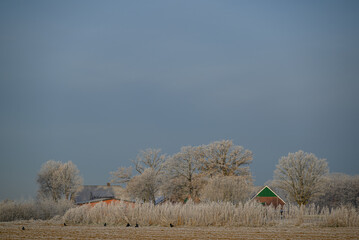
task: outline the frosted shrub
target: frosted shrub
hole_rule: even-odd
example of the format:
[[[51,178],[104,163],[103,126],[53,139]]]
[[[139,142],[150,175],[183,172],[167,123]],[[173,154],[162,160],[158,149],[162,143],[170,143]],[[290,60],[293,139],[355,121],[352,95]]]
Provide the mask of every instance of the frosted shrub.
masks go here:
[[[31,219],[44,219],[42,220],[50,219],[58,215],[62,216],[66,211],[74,206],[72,202],[68,200],[60,200],[57,202],[48,199],[44,199],[40,201],[31,200],[20,202],[6,200],[0,203],[0,221],[28,220]]]
[[[0,221],[9,221],[27,219],[31,219],[36,213],[32,203],[28,201],[27,202],[19,203],[12,201],[7,200],[0,203]]]
[[[321,225],[323,226],[332,227],[359,227],[359,215],[358,211],[355,207],[351,206],[344,206],[344,205],[332,210],[331,211],[331,212],[324,215],[324,219]]]
[[[64,215],[67,210],[74,207],[74,205],[72,201],[64,199],[60,199],[60,200],[56,202],[50,199],[45,199],[35,202],[33,202],[33,206],[36,211],[36,219],[50,219],[57,215],[62,216]]]
[[[228,201],[236,204],[240,202],[248,199],[250,191],[251,184],[250,177],[234,176],[221,176],[219,177],[215,177],[210,179],[207,185],[203,188],[201,196],[202,196],[202,199],[212,201]]]

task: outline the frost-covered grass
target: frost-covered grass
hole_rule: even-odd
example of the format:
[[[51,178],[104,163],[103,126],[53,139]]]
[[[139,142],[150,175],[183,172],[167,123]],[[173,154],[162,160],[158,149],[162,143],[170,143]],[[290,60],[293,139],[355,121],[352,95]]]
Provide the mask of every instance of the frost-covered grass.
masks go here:
[[[329,226],[354,227],[359,226],[359,214],[356,208],[345,206],[330,211],[326,208],[320,209],[313,205],[302,207],[291,205],[286,206],[282,217],[279,210],[270,207],[266,207],[254,202],[249,202],[242,204],[235,205],[231,203],[219,202],[210,202],[195,204],[191,203],[183,204],[172,204],[168,203],[156,206],[149,204],[138,204],[133,207],[128,206],[123,203],[113,203],[109,205],[104,203],[100,203],[92,207],[86,205],[70,209],[64,214],[64,221],[73,224],[100,224],[105,222],[112,225],[124,225],[128,223],[134,225],[136,222],[142,226],[167,226],[171,223],[177,226],[246,226],[254,227],[282,225],[300,225],[305,224],[321,226]]]
[[[283,215],[281,215],[279,209],[275,209],[271,207],[265,207],[255,202],[251,202],[241,203],[237,205],[227,202],[204,202],[197,204],[190,202],[186,204],[175,204],[167,203],[155,206],[149,203],[141,204],[137,204],[133,207],[124,203],[112,203],[108,205],[104,203],[99,203],[93,207],[86,205],[75,207],[72,202],[64,200],[56,202],[49,200],[38,201],[31,200],[22,202],[6,201],[0,202],[0,221],[28,220],[29,219],[43,219],[43,220],[55,218],[60,219],[62,215],[64,221],[71,224],[99,224],[106,223],[110,225],[125,225],[129,223],[133,226],[136,222],[142,226],[167,226],[171,223],[177,226],[220,226],[237,227],[241,226],[252,227],[284,225],[289,226],[312,225],[324,227],[359,227],[359,213],[357,209],[353,207],[344,205],[334,209],[324,208],[320,208],[314,205],[310,205],[303,207],[299,207],[295,205],[286,205],[284,209]]]
[[[341,206],[339,207],[331,210],[331,212],[326,214],[323,214],[323,220],[321,224],[324,226],[333,227],[359,227],[359,217],[358,210],[353,207],[345,206]]]
[[[279,218],[279,213],[273,209],[269,208],[264,210],[262,206],[252,203],[247,203],[242,205],[236,206],[230,203],[218,203],[213,202],[196,204],[191,203],[183,204],[164,204],[156,206],[148,203],[142,204],[138,204],[133,207],[128,206],[122,203],[113,203],[109,205],[101,202],[93,207],[87,205],[68,210],[64,216],[65,221],[71,223],[75,223],[96,224],[105,222],[111,224],[117,225],[129,223],[133,224],[137,223],[143,226],[149,226],[153,225],[166,226],[170,223],[177,225],[198,226],[258,226],[262,225],[267,221],[271,221],[275,218]],[[271,215],[264,216],[270,211]]]
[[[67,200],[60,200],[57,202],[48,199],[44,199],[40,201],[30,200],[20,202],[10,201],[4,201],[0,202],[0,221],[28,220],[31,219],[40,219],[45,220],[50,219],[56,216],[63,216],[67,210],[74,207],[74,205],[71,201]]]

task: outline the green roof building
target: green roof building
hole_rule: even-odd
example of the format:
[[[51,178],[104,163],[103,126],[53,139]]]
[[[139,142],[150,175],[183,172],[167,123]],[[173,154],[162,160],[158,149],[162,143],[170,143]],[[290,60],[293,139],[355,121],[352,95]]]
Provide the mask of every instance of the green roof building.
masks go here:
[[[279,204],[282,208],[285,204],[284,200],[277,195],[272,189],[267,186],[264,186],[252,199],[252,200],[254,199],[259,202],[265,206],[269,206],[270,205],[275,207],[275,208],[279,206]]]

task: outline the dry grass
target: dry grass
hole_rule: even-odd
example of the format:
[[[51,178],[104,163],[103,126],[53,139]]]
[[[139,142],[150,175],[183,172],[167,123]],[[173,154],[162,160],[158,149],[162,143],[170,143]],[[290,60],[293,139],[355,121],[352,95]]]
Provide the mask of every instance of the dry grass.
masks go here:
[[[39,220],[35,221],[0,222],[0,239],[145,239],[175,239],[179,240],[188,239],[315,239],[358,239],[359,233],[359,228],[331,228],[309,227],[298,227],[294,226],[288,227],[199,227],[176,226],[172,228],[155,226],[149,227],[144,227],[140,226],[139,228],[109,225],[105,228],[103,224],[89,225],[77,225],[64,227],[62,222],[44,221]],[[25,230],[20,229],[24,226]]]
[[[359,225],[359,216],[358,212],[355,208],[346,206],[341,206],[341,207],[334,209],[329,213],[325,214],[323,214],[323,221],[320,223],[324,226],[333,227],[358,227]]]
[[[201,227],[205,226],[246,227],[294,226],[327,227],[359,227],[359,215],[358,210],[353,207],[347,206],[342,206],[336,209],[320,208],[313,205],[306,206],[301,208],[294,205],[286,205],[282,216],[279,210],[269,207],[265,207],[255,202],[241,203],[237,205],[227,202],[212,202],[195,204],[191,201],[186,204],[166,204],[155,206],[151,204],[137,204],[133,207],[127,205],[123,203],[113,203],[109,205],[102,203],[98,204],[93,207],[86,205],[79,207],[75,207],[68,201],[54,203],[53,201],[47,201],[37,202],[31,201],[18,203],[10,201],[0,203],[0,221],[8,221],[32,219],[50,219],[56,217],[59,221],[64,221],[70,224],[101,224],[105,223],[116,226],[123,226],[128,223],[132,225],[138,223],[142,226],[167,226],[171,223],[177,226],[182,226]]]
[[[104,203],[97,204],[93,207],[85,206],[69,209],[64,216],[64,221],[73,224],[98,224],[106,222],[112,225],[124,225],[127,223],[135,224],[136,222],[143,226],[167,226],[171,223],[177,226],[194,226],[198,227],[205,226],[248,227],[273,226],[298,226],[305,225],[327,227],[359,227],[359,213],[355,208],[346,206],[331,210],[325,208],[321,209],[313,205],[305,207],[299,207],[291,205],[286,206],[282,217],[279,210],[269,207],[265,207],[255,202],[248,202],[244,204],[235,205],[231,203],[219,202],[221,203],[210,202],[197,204],[190,203],[184,204],[166,204],[155,206],[151,204],[137,204],[133,208],[121,203],[115,203],[108,205]]]

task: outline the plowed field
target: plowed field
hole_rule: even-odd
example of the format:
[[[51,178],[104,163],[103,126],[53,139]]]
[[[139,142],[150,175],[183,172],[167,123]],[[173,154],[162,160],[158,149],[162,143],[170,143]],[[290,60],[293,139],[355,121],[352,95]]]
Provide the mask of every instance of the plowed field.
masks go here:
[[[308,227],[237,227],[174,227],[159,227],[155,226],[134,228],[135,227],[115,226],[89,225],[63,226],[62,224],[48,221],[20,221],[16,222],[0,222],[0,239],[359,239],[359,228],[330,228]],[[25,230],[21,230],[24,225]]]

